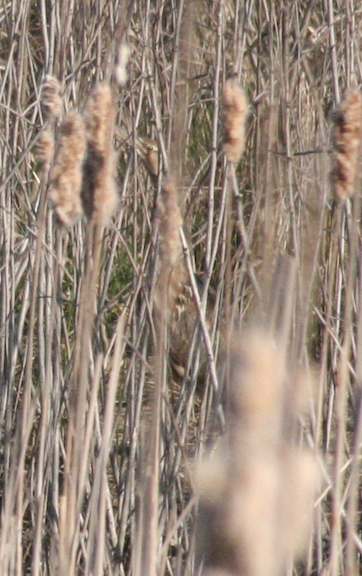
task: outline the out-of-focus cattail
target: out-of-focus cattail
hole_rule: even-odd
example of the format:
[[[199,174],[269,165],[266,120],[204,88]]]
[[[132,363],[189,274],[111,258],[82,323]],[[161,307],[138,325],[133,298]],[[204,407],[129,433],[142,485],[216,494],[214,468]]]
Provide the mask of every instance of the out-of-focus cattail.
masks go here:
[[[54,164],[50,173],[50,178],[49,199],[54,205],[55,211],[61,224],[65,226],[69,226],[76,222],[83,213],[81,199],[82,169],[86,148],[86,139],[85,128],[82,116],[78,113],[72,112],[65,117],[60,129],[60,139],[56,153]]]
[[[231,393],[229,398],[228,429],[227,438],[209,461],[203,464],[200,471],[200,485],[201,499],[198,529],[198,552],[204,563],[203,576],[221,574],[235,576],[242,574],[246,576],[277,576],[284,573],[288,563],[297,555],[301,553],[311,529],[314,497],[317,484],[316,464],[309,453],[293,445],[290,435],[296,415],[289,407],[286,387],[285,356],[272,337],[259,331],[244,334],[241,344],[235,346],[230,357],[231,373]]]
[[[112,93],[109,84],[104,82],[96,85],[87,103],[84,113],[88,145],[83,174],[82,198],[85,213],[89,218],[93,218],[98,224],[105,225],[112,214],[118,203],[118,196],[114,176],[115,159],[113,143],[114,111]]]
[[[183,244],[181,238],[181,231],[183,227],[183,220],[175,180],[170,178],[162,187],[158,203],[159,257],[159,272],[154,297],[154,315],[156,325],[161,319],[168,327],[168,341],[169,363],[175,384],[183,379],[189,356],[191,342],[199,316],[199,312],[186,261],[183,251]],[[202,354],[200,359],[199,382],[198,392],[203,392],[207,363],[207,354]],[[206,311],[206,316],[209,321],[214,310],[213,301],[211,296]],[[199,279],[195,275],[195,281],[197,285]]]
[[[160,312],[166,311],[169,322],[174,311],[175,302],[178,295],[182,291],[186,281],[187,273],[185,263],[183,259],[180,231],[183,221],[179,205],[178,192],[174,180],[170,179],[162,187],[158,207],[160,221],[159,228],[159,246],[160,268],[159,278],[156,290],[155,299],[156,308]]]
[[[38,140],[36,144],[36,155],[39,161],[42,165],[43,169],[47,169],[50,165],[54,155],[54,138],[53,133],[50,129],[46,128],[40,132]]]
[[[232,78],[226,81],[222,95],[223,107],[224,141],[224,151],[229,162],[236,163],[238,162],[244,150],[245,144],[245,125],[247,116],[248,108],[247,100],[243,89],[238,84],[236,79]]]
[[[174,180],[169,180],[162,186],[159,204],[158,205],[161,217],[159,230],[160,240],[160,256],[162,265],[169,270],[176,264],[182,253],[182,247],[180,237],[180,228],[183,222],[180,210],[178,198],[178,192]]]
[[[122,87],[126,84],[128,76],[127,71],[127,67],[129,59],[130,54],[130,50],[129,46],[126,42],[122,42],[119,46],[117,52],[115,62],[114,73],[114,77],[118,85]]]
[[[334,192],[338,200],[343,201],[353,196],[355,191],[360,168],[359,165],[361,140],[362,114],[362,96],[360,90],[350,89],[345,92],[344,97],[339,106],[333,115],[332,144],[333,149],[331,179]]]
[[[51,75],[46,75],[42,86],[41,95],[41,104],[46,120],[49,120],[53,118],[58,118],[61,116],[62,110],[61,87],[59,81]]]

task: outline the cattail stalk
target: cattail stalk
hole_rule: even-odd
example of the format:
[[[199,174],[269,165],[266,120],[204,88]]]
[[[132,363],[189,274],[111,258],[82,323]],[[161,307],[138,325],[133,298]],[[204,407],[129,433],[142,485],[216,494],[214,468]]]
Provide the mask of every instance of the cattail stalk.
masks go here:
[[[69,226],[75,223],[81,216],[83,211],[81,201],[82,171],[83,162],[86,148],[86,143],[84,123],[81,115],[77,113],[73,112],[66,116],[61,126],[60,135],[60,140],[54,164],[50,173],[50,180],[49,199],[54,205],[56,214],[60,223],[65,226]]]
[[[359,167],[361,136],[362,106],[362,96],[359,90],[354,90],[350,89],[345,92],[344,97],[338,108],[334,113],[333,118],[332,141],[333,150],[331,178],[333,188],[335,195],[338,200],[343,201],[353,196],[356,189],[357,180],[359,173]]]
[[[111,90],[109,84],[103,83],[96,86],[89,99],[84,114],[85,131],[87,144],[85,159],[83,165],[83,177],[81,193],[84,211],[90,220],[86,238],[86,259],[85,270],[82,282],[74,352],[73,374],[70,393],[68,429],[66,450],[65,471],[64,507],[61,511],[62,529],[60,538],[62,546],[61,556],[65,572],[71,574],[76,561],[76,545],[84,488],[82,469],[83,455],[83,439],[86,422],[85,408],[89,384],[89,374],[90,352],[101,257],[101,243],[102,227],[108,220],[118,200],[113,177],[113,106]]]
[[[136,511],[137,525],[137,537],[135,541],[133,556],[133,570],[135,575],[147,574],[154,576],[159,572],[158,561],[158,551],[159,481],[160,472],[159,465],[161,397],[164,385],[166,351],[168,346],[167,332],[174,309],[177,292],[182,288],[182,279],[180,275],[184,274],[185,268],[182,257],[182,248],[180,236],[180,228],[183,224],[178,201],[178,193],[174,180],[169,180],[162,186],[158,207],[160,215],[159,226],[159,271],[154,296],[154,312],[156,341],[154,363],[154,381],[149,388],[147,408],[143,413],[139,473],[143,476],[139,480],[139,505]]]

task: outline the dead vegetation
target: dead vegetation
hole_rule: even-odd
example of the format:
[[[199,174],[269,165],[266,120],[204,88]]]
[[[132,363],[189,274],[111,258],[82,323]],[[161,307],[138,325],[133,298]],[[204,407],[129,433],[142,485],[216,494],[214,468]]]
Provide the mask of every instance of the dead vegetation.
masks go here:
[[[197,571],[252,576],[268,574],[350,576],[360,573],[361,560],[361,357],[360,191],[361,71],[359,38],[362,32],[358,2],[340,0],[281,2],[242,0],[139,1],[0,0],[0,330],[0,498],[1,506],[0,573],[6,575],[191,575]]]

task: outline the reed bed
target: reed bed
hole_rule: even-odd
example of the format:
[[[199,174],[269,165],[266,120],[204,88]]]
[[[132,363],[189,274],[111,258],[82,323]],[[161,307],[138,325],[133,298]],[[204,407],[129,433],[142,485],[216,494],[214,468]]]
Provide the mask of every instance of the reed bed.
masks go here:
[[[360,257],[361,68],[359,39],[362,33],[360,6],[352,0],[297,1],[223,0],[110,0],[0,1],[0,375],[0,574],[5,575],[179,575],[205,574],[354,576],[362,572],[361,484],[362,288]]]

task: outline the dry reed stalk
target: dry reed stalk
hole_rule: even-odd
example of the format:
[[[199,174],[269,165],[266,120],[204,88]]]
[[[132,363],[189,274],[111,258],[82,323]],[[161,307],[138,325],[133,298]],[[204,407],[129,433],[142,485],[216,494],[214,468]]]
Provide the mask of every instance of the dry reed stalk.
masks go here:
[[[65,226],[69,226],[73,224],[80,218],[83,213],[81,199],[82,173],[82,168],[86,147],[86,143],[84,123],[81,115],[77,113],[73,112],[66,116],[61,126],[60,140],[58,149],[56,153],[55,161],[50,173],[50,180],[49,199],[54,205],[56,214],[61,224]]]
[[[112,92],[109,84],[105,82],[96,85],[87,103],[84,113],[88,145],[83,170],[83,179],[82,196],[84,210],[88,218],[92,218],[101,226],[106,224],[118,204],[118,195],[114,178],[115,158],[113,144],[114,110]]]
[[[89,524],[88,555],[87,554],[89,574],[100,575],[104,573],[105,553],[105,545],[107,541],[106,526],[106,505],[107,483],[107,464],[112,445],[113,427],[113,420],[116,409],[117,392],[119,380],[119,373],[123,356],[125,343],[124,338],[124,324],[125,316],[124,314],[119,317],[116,330],[116,336],[112,366],[111,372],[108,384],[108,389],[105,409],[101,444],[95,468],[93,488],[92,488]]]
[[[47,75],[44,80],[42,87],[41,94],[41,104],[46,120],[49,120],[61,117],[62,110],[61,87],[59,81],[51,75]]]
[[[224,151],[229,162],[236,163],[238,162],[244,150],[245,144],[245,126],[248,110],[248,105],[244,90],[238,84],[236,79],[231,78],[226,81],[222,95],[223,107],[224,143]]]
[[[285,398],[285,377],[284,352],[280,353],[280,346],[270,336],[259,331],[245,333],[240,346],[235,345],[231,357],[231,390],[227,440],[223,442],[210,461],[202,466],[200,477],[201,502],[198,537],[199,541],[199,555],[205,555],[204,574],[242,574],[246,576],[276,576],[282,573],[294,556],[302,551],[311,525],[314,494],[316,486],[316,471],[314,462],[309,454],[294,447],[287,437],[285,426],[287,420],[292,427],[295,414]]]
[[[59,495],[62,491],[65,435],[67,408],[58,414],[56,406],[63,406],[63,391],[67,386],[74,342],[73,304],[64,299],[53,334],[46,312],[52,287],[56,282],[51,255],[56,253],[52,226],[49,219],[38,243],[42,257],[38,274],[33,274],[35,236],[29,225],[39,204],[29,204],[38,189],[31,173],[32,160],[27,144],[32,141],[34,125],[34,81],[53,63],[67,81],[67,96],[82,104],[89,85],[89,66],[78,66],[86,53],[98,79],[120,14],[124,13],[124,35],[132,47],[131,81],[121,94],[132,115],[128,129],[133,135],[140,125],[144,133],[152,134],[154,120],[169,114],[172,90],[178,86],[178,72],[171,78],[171,55],[175,62],[179,44],[175,26],[180,3],[160,3],[160,18],[152,18],[152,3],[129,2],[127,20],[125,2],[93,3],[73,3],[75,11],[67,11],[67,3],[57,3],[50,15],[46,2],[38,2],[40,9],[35,11],[33,2],[4,2],[0,10],[2,25],[1,84],[1,228],[4,272],[1,277],[2,346],[0,351],[2,432],[4,452],[1,462],[1,491],[3,503],[8,501],[8,521],[13,523],[14,543],[2,537],[1,551],[9,561],[0,573],[31,573],[34,518],[39,514],[43,525],[38,573],[49,574],[49,525],[53,507],[59,513]],[[347,2],[341,18],[338,1],[289,3],[288,35],[281,29],[286,3],[218,2],[195,1],[200,4],[199,32],[200,46],[194,50],[192,68],[186,82],[213,67],[212,79],[197,76],[197,100],[184,109],[193,158],[187,165],[193,167],[200,156],[206,159],[195,171],[188,195],[196,199],[192,217],[196,269],[205,269],[204,286],[211,282],[217,287],[217,307],[225,292],[225,280],[230,282],[235,319],[248,314],[258,292],[260,255],[267,268],[274,247],[289,248],[292,220],[297,233],[297,241],[303,245],[303,222],[311,209],[308,198],[309,190],[324,201],[325,154],[307,154],[309,150],[327,149],[325,103],[338,99],[338,85],[357,77],[360,65],[355,43],[361,32],[362,19],[357,18],[356,1]],[[105,322],[96,320],[92,347],[94,353],[107,341],[109,300],[113,285],[119,285],[120,266],[134,270],[132,291],[122,278],[120,290],[130,308],[130,346],[122,373],[125,415],[124,450],[131,446],[129,459],[114,449],[114,472],[118,476],[121,560],[107,570],[130,575],[129,548],[132,536],[129,529],[134,517],[134,465],[139,446],[138,433],[140,404],[138,397],[144,382],[149,302],[144,296],[144,277],[150,249],[149,230],[151,211],[146,178],[129,163],[123,183],[125,209],[116,230],[111,230],[104,243],[104,263],[107,274],[99,276],[105,299]],[[309,301],[308,317],[317,330],[309,330],[304,354],[318,352],[317,362],[324,363],[320,382],[320,441],[327,450],[333,450],[337,359],[345,336],[343,317],[349,236],[345,227],[338,228],[335,251],[330,252],[330,221],[321,230],[320,288]],[[236,60],[235,70],[244,70],[245,80],[257,102],[255,120],[250,127],[250,155],[241,172],[245,217],[246,242],[231,246],[232,278],[227,280],[223,265],[227,242],[224,221],[224,201],[220,199],[219,186],[225,189],[225,174],[217,156],[220,78],[229,60]],[[44,356],[40,343],[44,335],[53,360],[54,374],[50,387],[52,394],[50,440],[45,456],[45,487],[49,477],[51,498],[45,497],[45,515],[41,515],[35,493],[39,430],[38,392],[42,394],[44,378],[42,367]],[[13,432],[19,413],[26,368],[32,375],[35,406],[34,427],[30,442],[20,443],[26,457],[24,484],[13,482],[9,469],[13,448]],[[335,517],[330,512],[330,490],[317,506],[318,525],[310,546],[310,566],[304,568],[305,574],[320,573],[328,561],[328,534]],[[64,252],[75,263],[72,278],[66,269],[62,287],[78,311],[85,239],[79,228]],[[193,550],[189,545],[189,522],[177,526],[177,558],[174,546],[168,558],[169,573],[193,575]],[[277,112],[274,120],[263,122],[261,113],[266,103],[277,103],[288,93],[288,122]],[[86,524],[78,539],[77,572],[85,571],[88,533]],[[89,459],[83,458],[87,503],[98,451],[91,449]],[[345,442],[346,467],[341,468],[342,483],[341,502],[343,514],[349,479],[349,449]],[[19,507],[19,522],[13,520],[13,501],[24,488],[24,506]],[[353,330],[348,366],[354,369],[357,347]],[[353,408],[345,421],[347,441],[355,424]],[[168,490],[161,495],[163,510],[168,509],[173,498]],[[288,149],[292,156],[286,177],[285,159],[278,152]],[[346,522],[341,516],[342,555],[345,549]],[[198,444],[202,445],[202,425],[194,429]],[[171,466],[172,452],[167,450],[161,458]],[[29,317],[29,304],[32,294],[37,306]],[[154,40],[157,54],[143,50]],[[237,45],[230,59],[224,45]],[[298,275],[296,293],[306,293]],[[20,534],[23,538],[18,555],[15,541]],[[69,532],[69,514],[64,516],[64,530]],[[314,308],[320,319],[314,323],[310,310]],[[99,394],[98,401],[101,413],[105,394]],[[354,541],[361,550],[358,533],[353,530]],[[25,212],[18,202],[20,193],[25,201]],[[358,516],[362,506],[357,485]],[[184,416],[182,411],[177,424],[182,427]],[[177,500],[180,513],[184,499]],[[210,88],[216,99],[210,103]],[[323,71],[323,82],[315,82]],[[38,291],[33,285],[39,275]],[[352,306],[357,321],[360,313]],[[109,539],[109,556],[114,551]],[[348,389],[355,390],[354,378]],[[189,381],[184,397],[189,397]],[[156,42],[166,36],[169,42]],[[88,514],[82,507],[82,520]],[[131,255],[125,254],[124,241]],[[208,223],[200,226],[207,215]]]
[[[333,115],[333,121],[332,140],[333,150],[331,179],[334,192],[338,200],[343,201],[353,196],[355,192],[359,170],[360,149],[361,141],[362,111],[362,96],[360,90],[350,89],[345,92],[343,99],[338,108]]]

